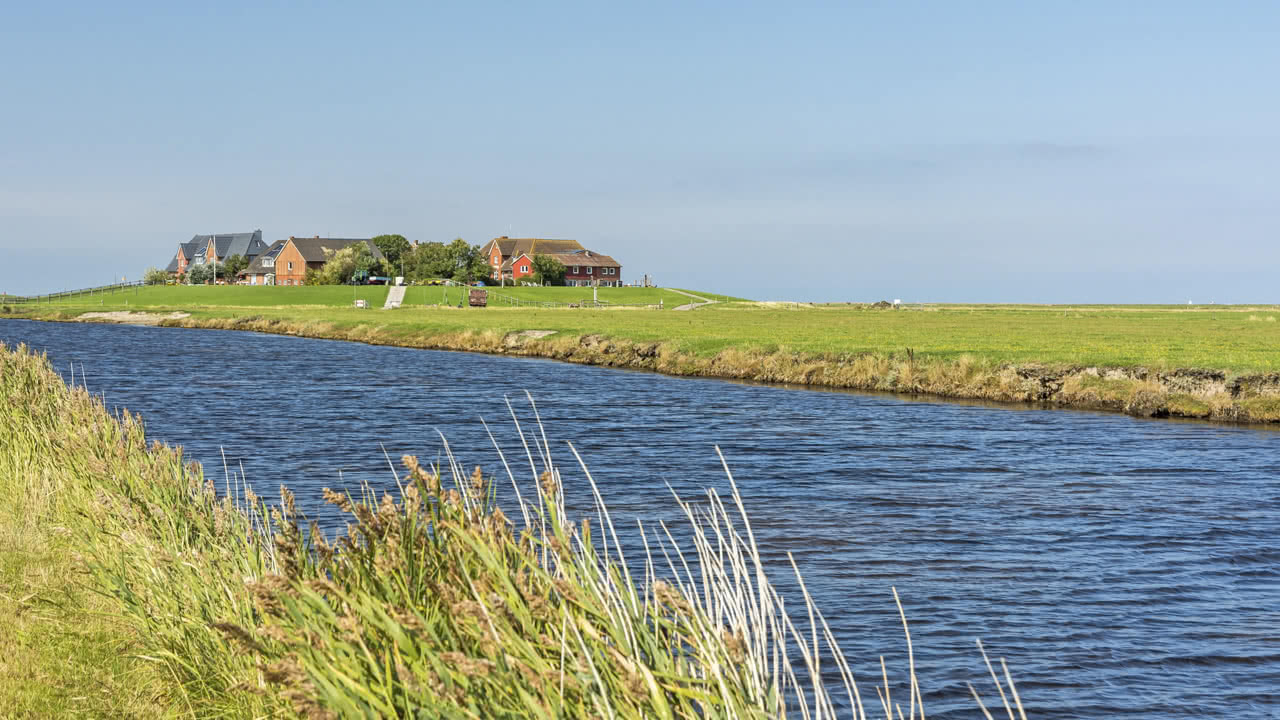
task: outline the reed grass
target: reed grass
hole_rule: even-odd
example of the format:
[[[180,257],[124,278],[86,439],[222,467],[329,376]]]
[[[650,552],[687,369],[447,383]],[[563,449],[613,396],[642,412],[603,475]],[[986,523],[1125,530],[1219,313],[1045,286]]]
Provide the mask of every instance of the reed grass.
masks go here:
[[[356,496],[325,489],[324,498],[347,518],[346,531],[331,538],[299,513],[294,495],[282,486],[279,505],[269,505],[244,482],[227,478],[221,492],[175,449],[146,442],[142,422],[126,413],[115,418],[86,390],[68,388],[43,357],[0,346],[0,411],[7,414],[0,452],[0,490],[48,504],[35,526],[64,522],[65,553],[110,610],[112,637],[89,638],[90,645],[115,651],[124,664],[102,668],[120,688],[135,668],[152,682],[143,707],[166,714],[197,717],[381,717],[834,718],[842,705],[850,717],[925,718],[906,612],[898,602],[908,654],[906,698],[891,697],[888,668],[875,683],[859,685],[792,559],[800,600],[787,601],[767,577],[747,511],[726,462],[727,497],[711,489],[695,503],[671,494],[689,528],[685,547],[667,526],[637,528],[646,552],[626,559],[613,519],[586,466],[569,446],[595,497],[594,511],[574,520],[565,507],[561,472],[540,425],[520,432],[523,457],[500,457],[516,503],[510,517],[497,505],[497,478],[466,469],[448,452],[441,466],[428,467],[405,455],[394,495],[366,487]],[[1009,716],[1023,709],[1006,667],[1004,681],[990,673]],[[41,616],[33,631],[61,633],[76,617]],[[824,668],[834,668],[842,681],[834,688],[823,681]],[[30,660],[45,667],[54,659],[38,655]]]

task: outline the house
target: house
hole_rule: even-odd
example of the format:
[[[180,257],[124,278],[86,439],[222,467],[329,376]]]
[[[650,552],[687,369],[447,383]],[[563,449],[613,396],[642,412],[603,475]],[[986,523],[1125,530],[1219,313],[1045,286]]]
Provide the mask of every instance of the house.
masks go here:
[[[583,249],[579,251],[568,253],[535,253],[548,256],[560,262],[566,269],[564,280],[566,286],[589,286],[618,287],[622,285],[620,264],[611,257]],[[522,253],[512,261],[510,276],[514,283],[533,274],[533,254]]]
[[[261,253],[243,270],[237,275],[239,279],[250,285],[276,285],[275,261],[288,240],[277,240]]]
[[[176,275],[185,275],[188,266],[192,264],[195,256],[197,252],[203,249],[207,242],[199,242],[194,239],[190,242],[180,243],[179,249],[174,258],[165,269],[168,273]]]
[[[201,265],[207,262],[221,263],[233,255],[240,255],[251,261],[267,247],[262,238],[262,230],[256,230],[252,232],[204,235],[195,235],[190,242],[181,243],[178,252],[165,270],[178,275],[185,274],[189,265]]]
[[[586,286],[594,284],[605,286],[621,286],[620,265],[613,258],[588,250],[576,240],[529,238],[511,238],[503,236],[494,239],[480,249],[493,269],[492,275],[493,279],[515,282],[521,278],[532,275],[532,259],[537,255],[550,255],[566,266],[566,284],[572,286]]]
[[[307,238],[291,237],[281,242],[280,249],[271,260],[274,271],[274,285],[304,285],[306,269],[320,269],[328,259],[329,254],[357,243],[366,243],[375,259],[382,260],[384,256],[371,239],[322,238],[318,236]]]

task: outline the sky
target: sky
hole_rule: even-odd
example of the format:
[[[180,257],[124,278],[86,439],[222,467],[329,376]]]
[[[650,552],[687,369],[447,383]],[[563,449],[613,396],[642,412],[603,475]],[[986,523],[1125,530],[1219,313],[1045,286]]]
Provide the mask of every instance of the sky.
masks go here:
[[[358,237],[397,232],[413,240],[485,242],[494,236],[571,238],[621,261],[624,282],[651,275],[657,283],[769,301],[1280,303],[1280,79],[1280,2],[969,2],[319,3],[4,3],[0,17],[0,292],[29,294],[139,278],[148,266],[163,267],[193,234],[262,230],[267,241],[293,236]]]

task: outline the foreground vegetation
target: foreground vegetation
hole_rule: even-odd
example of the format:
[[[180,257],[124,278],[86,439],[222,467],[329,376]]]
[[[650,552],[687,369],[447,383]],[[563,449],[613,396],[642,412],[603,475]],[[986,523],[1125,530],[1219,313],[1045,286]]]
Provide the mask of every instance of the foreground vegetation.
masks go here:
[[[484,309],[457,309],[463,288],[412,287],[402,309],[388,312],[350,310],[351,288],[208,288],[144,288],[132,297],[106,295],[98,304],[81,300],[41,307],[13,306],[10,316],[68,320],[88,311],[123,307],[190,312],[190,317],[165,321],[171,325],[252,330],[416,347],[535,356],[668,373],[839,388],[886,391],[1120,411],[1142,416],[1203,418],[1237,422],[1280,422],[1280,308],[1273,306],[929,306],[896,310],[857,305],[808,305],[749,302],[694,292],[717,302],[692,312],[490,306]],[[614,304],[645,304],[661,298],[667,309],[690,299],[673,291],[641,288],[600,288],[600,299]],[[499,290],[532,301],[570,302],[590,296],[584,288],[522,288]],[[376,307],[386,288],[362,288]]]
[[[863,698],[825,621],[800,584],[810,627],[796,626],[767,578],[737,489],[725,500],[712,491],[698,507],[675,498],[694,534],[694,547],[681,550],[669,533],[651,533],[652,550],[639,565],[626,561],[599,491],[594,516],[575,521],[565,512],[560,475],[545,447],[527,457],[535,475],[525,487],[508,473],[519,505],[510,517],[495,505],[493,480],[450,461],[443,472],[405,456],[396,497],[365,489],[358,498],[325,489],[324,498],[348,516],[347,533],[330,539],[297,513],[295,497],[284,487],[274,508],[241,484],[222,493],[175,449],[147,443],[138,418],[113,417],[84,389],[69,389],[42,357],[0,346],[0,488],[21,513],[4,510],[0,597],[16,607],[17,622],[0,625],[0,644],[12,666],[0,682],[0,701],[10,714],[43,717],[78,710],[94,716],[512,717],[755,718],[833,714],[833,689],[821,681],[820,662],[838,669],[853,717],[884,714],[925,718],[912,652],[905,673],[908,698],[890,697],[888,676],[874,698]],[[57,573],[35,576],[34,565],[51,559]],[[1006,698],[1020,706],[1005,669]]]

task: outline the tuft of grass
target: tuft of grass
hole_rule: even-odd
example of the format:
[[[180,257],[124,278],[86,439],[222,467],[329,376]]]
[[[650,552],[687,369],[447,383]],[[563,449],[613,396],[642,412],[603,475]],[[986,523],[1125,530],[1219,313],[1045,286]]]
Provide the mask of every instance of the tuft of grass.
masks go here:
[[[1268,394],[1245,398],[1239,401],[1240,406],[1248,413],[1248,420],[1255,422],[1275,422],[1280,421],[1280,395]]]
[[[2,472],[0,490],[48,504],[34,524],[54,535],[53,518],[89,589],[114,612],[100,613],[106,635],[81,636],[86,664],[106,660],[79,682],[109,688],[138,687],[102,701],[135,698],[126,708],[90,707],[103,717],[163,711],[200,717],[561,717],[755,718],[833,716],[834,693],[845,694],[858,719],[869,713],[923,720],[925,713],[905,611],[898,605],[908,649],[908,699],[890,700],[887,683],[866,699],[792,560],[803,608],[799,614],[783,612],[783,596],[767,576],[744,505],[726,465],[730,491],[726,498],[711,489],[697,504],[673,496],[692,532],[692,546],[681,547],[666,527],[643,529],[644,556],[625,558],[608,508],[581,460],[596,501],[595,513],[574,521],[565,510],[561,475],[542,434],[521,435],[531,476],[522,484],[502,457],[517,502],[514,515],[496,506],[496,480],[478,469],[468,474],[451,455],[445,467],[427,467],[406,455],[395,495],[364,489],[358,498],[326,490],[324,498],[350,517],[346,533],[330,539],[299,514],[292,493],[281,487],[281,504],[271,507],[242,482],[221,494],[173,448],[148,444],[136,416],[111,417],[96,397],[66,387],[42,357],[0,347],[0,408],[8,414],[0,449]],[[41,637],[71,637],[86,613],[33,615],[29,631]],[[24,700],[34,716],[61,713],[70,690]],[[24,656],[33,678],[54,672],[63,648]],[[1009,695],[987,661],[1000,696],[1022,706],[1005,667]],[[21,646],[21,636],[5,625],[0,635],[9,646]],[[823,679],[823,663],[841,678],[833,688]]]
[[[1213,405],[1203,399],[1184,393],[1169,394],[1166,400],[1170,415],[1191,418],[1209,418],[1213,413]]]

